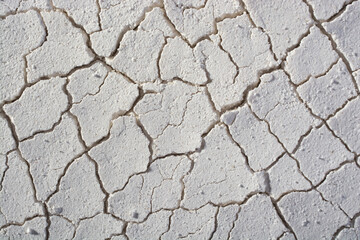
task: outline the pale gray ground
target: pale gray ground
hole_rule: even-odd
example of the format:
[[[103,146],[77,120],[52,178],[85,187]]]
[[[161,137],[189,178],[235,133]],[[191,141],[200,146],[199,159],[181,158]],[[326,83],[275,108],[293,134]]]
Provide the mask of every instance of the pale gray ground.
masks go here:
[[[360,239],[360,2],[351,0],[115,0],[0,0],[0,239],[108,239],[115,240],[138,239],[282,239]]]

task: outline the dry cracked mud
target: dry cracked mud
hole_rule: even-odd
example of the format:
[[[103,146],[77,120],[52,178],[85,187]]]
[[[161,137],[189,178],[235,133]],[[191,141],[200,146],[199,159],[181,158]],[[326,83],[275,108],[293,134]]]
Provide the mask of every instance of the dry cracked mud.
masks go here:
[[[353,240],[360,238],[360,0],[271,0],[78,0],[0,0],[0,239],[101,239],[119,240],[144,239],[235,239],[338,239]]]

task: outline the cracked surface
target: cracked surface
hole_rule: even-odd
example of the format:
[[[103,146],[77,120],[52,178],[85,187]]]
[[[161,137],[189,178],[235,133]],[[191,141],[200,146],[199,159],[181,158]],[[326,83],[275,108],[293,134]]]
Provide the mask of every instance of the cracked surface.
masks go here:
[[[285,240],[316,239],[360,239],[360,57],[359,38],[360,2],[356,0],[291,0],[287,1],[233,0],[90,0],[76,1],[54,0],[2,0],[0,4],[0,179],[0,239],[105,239],[116,240],[149,239],[277,239]]]

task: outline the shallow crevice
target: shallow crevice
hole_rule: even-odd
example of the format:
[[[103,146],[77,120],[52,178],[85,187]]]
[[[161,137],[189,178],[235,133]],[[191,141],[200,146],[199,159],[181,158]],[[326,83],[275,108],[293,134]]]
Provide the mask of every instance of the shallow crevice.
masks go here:
[[[110,196],[110,195],[106,190],[102,181],[101,182],[101,177],[99,173],[99,166],[97,162],[87,153],[84,154],[88,157],[88,159],[94,164],[95,170],[95,172],[96,178],[99,184],[99,186],[101,190],[105,196],[103,201],[104,205],[103,212],[105,213],[109,213],[108,201]]]
[[[226,132],[228,136],[231,140],[240,150],[245,160],[245,164],[248,170],[253,174],[256,172],[253,168],[252,169],[249,163],[249,159],[245,152],[244,148],[234,139],[232,135],[228,125],[224,124],[222,125],[225,126]]]
[[[208,240],[211,240],[216,232],[218,227],[218,218],[217,220],[220,209],[220,206],[219,208],[218,206],[214,217],[214,228],[209,237]]]
[[[239,217],[240,211],[241,211],[241,207],[240,206],[235,216],[235,218],[233,222],[232,221],[232,225],[228,233],[228,235],[227,240],[230,240],[231,238],[231,233],[235,227],[235,224]]]
[[[330,17],[325,20],[319,20],[320,23],[330,22],[341,16],[345,11],[348,6],[357,1],[358,0],[352,0],[348,2],[344,1],[343,5],[338,12],[337,12]]]
[[[272,204],[277,214],[281,220],[284,226],[293,234],[295,239],[297,240],[298,239],[295,232],[292,228],[290,224],[286,221],[286,218],[285,218],[277,204],[277,202],[271,197],[270,197]]]
[[[137,30],[140,25],[144,20],[147,14],[148,13],[152,11],[153,9],[157,7],[161,7],[161,4],[154,3],[146,8],[145,9],[140,17],[135,22],[134,26],[127,25],[129,26],[124,27],[124,29],[118,33],[117,41],[114,49],[107,58],[108,59],[112,59],[118,54],[120,45],[125,34],[129,31],[133,30]]]
[[[355,228],[355,223],[356,219],[360,217],[360,212],[358,213],[356,213],[353,218],[350,219],[350,224],[348,225],[341,226],[341,227],[337,229],[335,233],[333,235],[331,239],[333,240],[337,239],[337,237],[340,233],[342,230],[347,229],[351,229],[351,228],[355,229],[354,226]]]
[[[27,222],[39,217],[46,217],[45,215],[37,214],[35,215],[34,215],[30,217],[25,218],[23,222],[11,222],[3,225],[0,229],[0,231],[12,226],[22,226]]]
[[[321,193],[318,189],[314,189],[314,191],[316,191],[320,196],[322,200],[330,204],[335,208],[338,208],[349,220],[351,219],[349,215],[345,212],[339,204],[333,203],[333,202],[329,200],[324,197],[322,191]]]
[[[309,4],[307,0],[301,0],[308,6],[311,16],[311,17],[315,23],[316,26],[320,29],[321,33],[322,33],[327,36],[327,37],[330,41],[333,49],[340,57],[344,63],[349,73],[350,73],[353,84],[355,87],[358,96],[359,95],[360,95],[359,87],[357,85],[356,81],[351,73],[352,73],[352,70],[349,62],[345,56],[338,48],[336,43],[331,35],[331,34],[328,33],[322,25],[320,21],[315,17],[313,7]]]

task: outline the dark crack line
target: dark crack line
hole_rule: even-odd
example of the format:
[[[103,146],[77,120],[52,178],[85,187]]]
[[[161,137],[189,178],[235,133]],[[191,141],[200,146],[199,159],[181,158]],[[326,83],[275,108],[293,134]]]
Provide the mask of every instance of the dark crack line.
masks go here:
[[[351,73],[352,73],[352,69],[351,69],[349,61],[347,60],[345,56],[338,48],[336,43],[331,35],[331,34],[328,33],[322,25],[320,21],[315,17],[314,12],[312,5],[309,4],[307,0],[301,0],[308,6],[311,16],[311,17],[315,23],[315,24],[320,30],[323,34],[327,36],[327,37],[330,41],[334,51],[338,54],[345,64],[345,65],[347,69],[350,74],[352,81],[357,93],[357,95],[360,95],[359,87],[357,85],[356,81]]]

